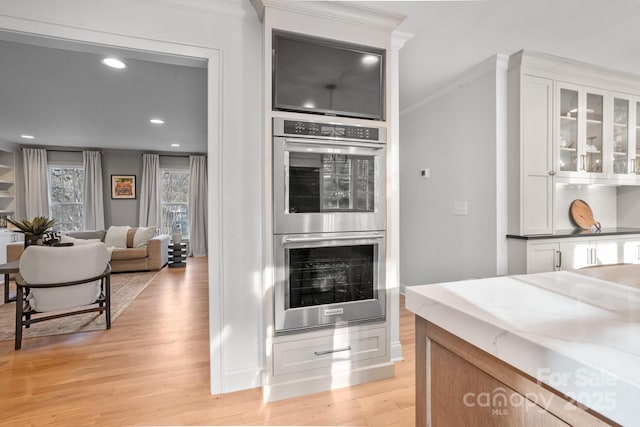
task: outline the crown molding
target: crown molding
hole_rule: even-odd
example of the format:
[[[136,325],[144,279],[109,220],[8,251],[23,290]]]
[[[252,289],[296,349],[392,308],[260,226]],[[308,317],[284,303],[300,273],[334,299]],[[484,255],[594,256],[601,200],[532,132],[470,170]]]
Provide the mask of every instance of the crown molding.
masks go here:
[[[379,10],[357,4],[354,2],[329,0],[325,1],[269,0],[250,0],[260,19],[262,21],[266,7],[288,11],[307,14],[342,21],[360,25],[364,25],[388,31],[393,31],[399,24],[403,22],[406,16]]]
[[[395,49],[399,50],[402,49],[407,41],[414,37],[414,35],[410,33],[400,32],[395,30],[392,34],[392,43]]]
[[[135,1],[153,5],[169,7],[182,10],[200,12],[206,12],[231,16],[243,16],[246,12],[243,6],[243,0],[133,0]]]

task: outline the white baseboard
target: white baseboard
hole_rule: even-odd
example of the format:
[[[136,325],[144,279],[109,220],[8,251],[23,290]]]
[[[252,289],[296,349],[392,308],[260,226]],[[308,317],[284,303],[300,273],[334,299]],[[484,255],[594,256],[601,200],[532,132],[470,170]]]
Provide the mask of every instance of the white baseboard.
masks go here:
[[[400,341],[396,341],[391,343],[391,362],[399,362],[404,360],[403,354],[402,351],[402,345]]]
[[[223,393],[228,393],[248,389],[259,387],[262,385],[262,369],[253,367],[255,368],[250,368],[225,372],[223,384]]]

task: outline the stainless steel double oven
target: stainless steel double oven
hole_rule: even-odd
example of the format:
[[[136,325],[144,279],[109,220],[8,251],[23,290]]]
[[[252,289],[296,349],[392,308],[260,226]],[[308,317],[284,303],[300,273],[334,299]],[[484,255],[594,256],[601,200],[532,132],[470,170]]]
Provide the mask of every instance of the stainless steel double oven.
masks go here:
[[[385,190],[386,128],[371,127],[281,119],[274,119],[273,156],[275,283],[274,289],[275,329],[277,334],[297,332],[312,328],[378,321],[385,319],[385,262],[386,194]]]

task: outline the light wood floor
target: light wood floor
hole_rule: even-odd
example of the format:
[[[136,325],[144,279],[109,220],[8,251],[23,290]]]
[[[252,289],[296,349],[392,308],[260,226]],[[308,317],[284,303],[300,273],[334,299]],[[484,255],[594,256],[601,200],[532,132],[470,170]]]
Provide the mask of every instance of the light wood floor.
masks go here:
[[[209,394],[209,360],[206,258],[190,258],[186,269],[164,269],[113,324],[111,330],[38,338],[24,339],[22,350],[13,351],[13,341],[0,341],[0,425],[23,426],[93,426],[164,425],[349,425],[372,426],[414,426],[414,315],[406,311],[401,299],[400,334],[405,360],[396,364],[396,378],[265,404],[261,400],[260,388],[213,396]]]

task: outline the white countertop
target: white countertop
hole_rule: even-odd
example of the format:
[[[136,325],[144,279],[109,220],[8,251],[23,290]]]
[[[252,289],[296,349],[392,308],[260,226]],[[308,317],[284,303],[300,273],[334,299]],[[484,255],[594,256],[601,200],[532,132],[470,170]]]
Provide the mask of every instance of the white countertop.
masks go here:
[[[614,421],[626,426],[640,425],[640,288],[599,279],[570,272],[554,272],[504,277],[406,287],[406,307],[412,312],[502,360]]]

